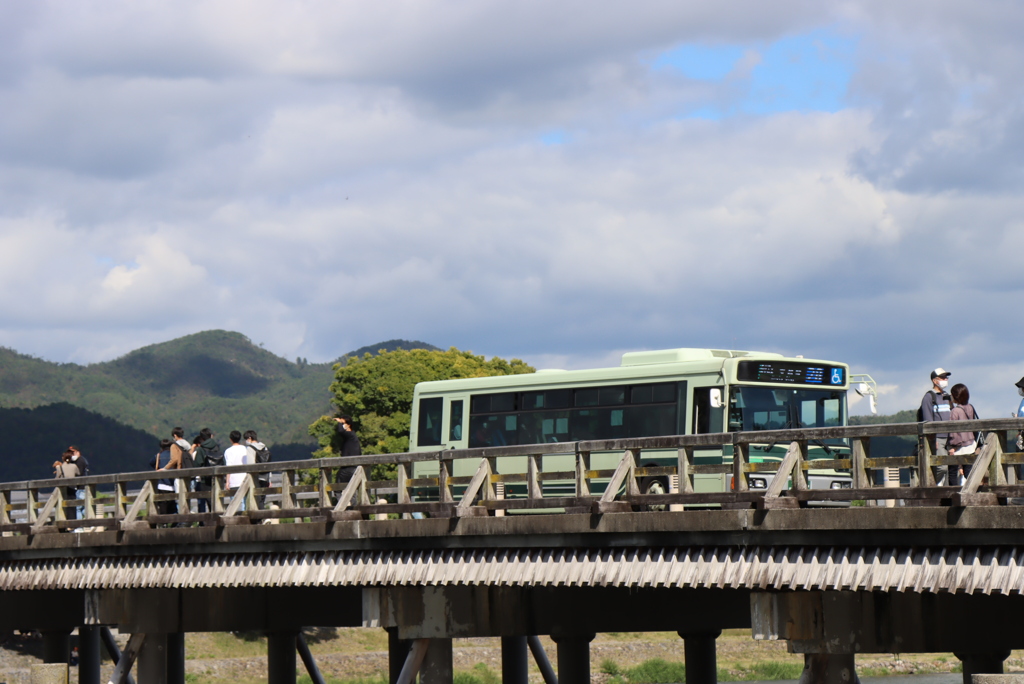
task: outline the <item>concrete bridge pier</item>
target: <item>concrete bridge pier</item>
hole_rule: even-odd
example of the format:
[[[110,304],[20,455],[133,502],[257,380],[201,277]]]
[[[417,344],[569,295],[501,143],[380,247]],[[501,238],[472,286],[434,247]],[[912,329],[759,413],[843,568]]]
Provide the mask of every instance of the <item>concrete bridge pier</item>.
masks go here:
[[[408,639],[402,639],[398,637],[398,627],[386,627],[389,638],[388,648],[389,662],[389,684],[397,684],[403,667],[411,649],[412,641]]]
[[[101,660],[101,649],[100,628],[96,626],[82,626],[78,628],[79,637],[78,641],[79,657],[78,673],[80,684],[101,684],[100,674]]]
[[[809,653],[804,655],[805,661],[804,669],[797,684],[858,684],[859,680],[855,668],[855,656],[851,653],[840,654],[830,653]]]
[[[972,684],[972,674],[1003,674],[1003,663],[1010,654],[1010,650],[1004,650],[990,653],[968,653],[954,652],[955,656],[963,662],[963,679],[965,684]]]
[[[508,636],[501,638],[502,678],[502,684],[528,684],[528,645],[526,636]]]
[[[420,672],[420,684],[453,684],[453,663],[452,638],[431,638]]]
[[[185,664],[184,633],[148,632],[142,644],[137,660],[137,680],[149,684],[184,684]]]
[[[46,630],[42,631],[42,657],[44,663],[68,663],[70,652],[70,630],[62,630]]]
[[[296,684],[296,643],[298,631],[293,630],[271,631],[267,635],[268,641],[267,651],[268,655],[268,684]]]
[[[681,631],[677,633],[684,639],[684,654],[686,669],[686,684],[717,684],[717,664],[716,641],[722,630],[716,630],[708,632],[696,633]]]
[[[584,635],[575,634],[565,636],[551,635],[557,646],[557,660],[558,680],[559,684],[590,684],[590,643],[596,635],[592,634]]]

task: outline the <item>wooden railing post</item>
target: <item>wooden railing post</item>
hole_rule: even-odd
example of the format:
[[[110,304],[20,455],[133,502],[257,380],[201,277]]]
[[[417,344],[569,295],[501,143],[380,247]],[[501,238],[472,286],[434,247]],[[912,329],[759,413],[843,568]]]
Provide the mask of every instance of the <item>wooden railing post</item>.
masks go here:
[[[448,464],[453,462],[443,459],[439,459],[439,501],[442,503],[452,503],[454,500],[450,484],[450,479],[451,475]]]
[[[318,489],[319,499],[319,506],[322,508],[330,507],[331,503],[329,495],[329,487],[330,489],[329,477],[330,469],[321,467],[319,471]]]
[[[924,423],[918,425],[918,464],[917,468],[919,481],[919,485],[925,487],[933,487],[941,478],[936,476],[939,474],[933,470],[933,458],[935,454],[936,438],[935,434],[926,434],[922,432]]]
[[[870,455],[870,438],[852,438],[851,460],[852,460],[851,466],[852,488],[857,489],[870,488],[873,484],[870,471],[866,468],[866,462]]]
[[[292,509],[296,507],[291,490],[295,472],[294,470],[286,470],[281,473],[281,490],[279,506],[283,509]]]
[[[408,472],[406,464],[400,462],[397,466],[397,504],[406,504],[411,503],[411,498],[408,489]],[[411,513],[404,511],[401,515],[402,519],[412,519]]]
[[[11,517],[9,513],[10,507],[11,505],[9,492],[6,490],[0,490],[0,525],[9,524],[11,523]]]
[[[123,519],[126,514],[126,510],[125,506],[127,497],[127,486],[125,482],[121,481],[115,482],[114,501],[114,515],[115,519]]]
[[[739,492],[748,491],[749,488],[747,475],[749,471],[749,444],[744,442],[738,442],[733,444],[733,490]]]
[[[221,484],[221,477],[216,475],[211,477],[211,481],[210,494],[211,498],[210,505],[210,511],[217,514],[224,514],[223,491]]]
[[[590,451],[580,451],[577,445],[576,454],[577,452],[576,463],[576,482],[575,491],[577,497],[590,497],[591,493],[587,476],[590,469]]]
[[[35,523],[37,516],[37,511],[38,489],[34,488],[30,488],[26,490],[26,514],[28,523]]]
[[[539,476],[539,470],[537,460],[537,455],[531,454],[527,456],[527,493],[529,499],[538,499],[543,498],[543,494]]]

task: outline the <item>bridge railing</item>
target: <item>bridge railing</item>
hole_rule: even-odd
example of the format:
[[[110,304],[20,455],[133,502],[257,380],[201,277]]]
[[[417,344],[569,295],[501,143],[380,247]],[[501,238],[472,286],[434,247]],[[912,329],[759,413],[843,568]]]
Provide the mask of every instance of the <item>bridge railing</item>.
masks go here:
[[[1017,484],[1016,466],[1024,464],[1024,453],[1009,453],[1006,442],[1024,427],[1024,418],[956,422],[956,431],[983,434],[975,453],[951,457],[935,436],[950,431],[950,422],[891,424],[638,438],[319,459],[166,471],[150,471],[0,484],[0,531],[7,535],[70,531],[122,530],[159,525],[222,525],[380,517],[501,515],[508,511],[525,510],[605,513],[632,510],[684,510],[689,507],[784,508],[812,504],[897,499],[912,505],[999,505],[1024,494],[1024,485]],[[871,457],[872,438],[910,436],[917,440],[917,453],[891,457]],[[850,473],[840,488],[815,489],[808,486],[809,474],[833,469]],[[877,487],[873,470],[898,468],[908,472],[910,487]],[[751,459],[751,448],[788,443],[782,462]],[[729,491],[698,492],[693,478],[702,475],[725,476]],[[937,485],[946,466],[964,465],[969,474],[960,486]],[[554,472],[541,468],[546,456],[572,457],[573,469]],[[611,453],[619,455],[614,469],[592,469],[591,456]],[[668,493],[640,493],[645,477],[670,482]],[[436,475],[413,477],[414,463],[436,463]],[[396,479],[372,480],[374,466],[392,466]],[[519,456],[517,472],[501,472],[498,459]],[[356,469],[348,482],[336,483],[331,475],[342,466]],[[732,453],[714,463],[703,462],[700,456],[707,451]],[[456,462],[468,461],[470,475],[455,475]],[[564,496],[548,496],[553,486],[567,490]],[[752,479],[769,483],[763,488],[751,487]],[[830,439],[830,449],[819,448]],[[655,458],[660,465],[644,464]]]

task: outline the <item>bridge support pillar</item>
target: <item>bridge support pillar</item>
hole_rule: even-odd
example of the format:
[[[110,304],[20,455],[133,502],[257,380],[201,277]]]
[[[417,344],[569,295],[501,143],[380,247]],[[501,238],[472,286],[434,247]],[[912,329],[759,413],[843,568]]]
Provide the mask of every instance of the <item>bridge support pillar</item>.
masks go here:
[[[805,665],[798,684],[859,684],[859,679],[855,670],[855,659],[854,654],[808,653],[804,655]]]
[[[973,674],[1003,674],[1003,662],[1010,654],[1009,650],[990,653],[966,653],[954,652],[955,656],[963,662],[963,680],[965,684],[971,684]]]
[[[411,648],[411,640],[398,638],[398,627],[389,627],[387,630],[389,638],[388,644],[389,654],[389,684],[397,684],[401,672]]]
[[[146,635],[137,658],[137,680],[149,684],[169,684],[168,673],[168,646],[166,633],[146,633]]]
[[[710,632],[697,634],[697,633],[678,632],[684,640],[684,648],[686,671],[686,684],[717,684],[717,666],[716,639],[721,633],[720,629]]]
[[[268,684],[296,684],[296,665],[297,631],[292,631],[268,632]]]
[[[147,634],[137,657],[137,667],[138,681],[157,684],[184,684],[185,678],[185,661],[184,634],[179,632],[173,633],[151,632]]]
[[[43,642],[42,654],[44,663],[68,663],[70,652],[70,631],[62,630],[42,631]]]
[[[527,636],[522,636],[501,637],[502,665],[502,684],[527,684],[528,680]]]
[[[79,677],[79,684],[101,684],[100,674],[101,662],[100,626],[80,626],[78,630],[79,634],[78,646],[79,650],[79,663],[78,667]]]
[[[420,672],[420,684],[453,684],[453,663],[452,638],[431,638]]]
[[[557,643],[557,654],[558,680],[559,684],[590,684],[590,654],[589,645],[595,635],[589,635],[558,636],[552,635],[552,639]]]
[[[169,684],[184,684],[185,680],[185,634],[182,632],[174,632],[167,634],[167,675]]]

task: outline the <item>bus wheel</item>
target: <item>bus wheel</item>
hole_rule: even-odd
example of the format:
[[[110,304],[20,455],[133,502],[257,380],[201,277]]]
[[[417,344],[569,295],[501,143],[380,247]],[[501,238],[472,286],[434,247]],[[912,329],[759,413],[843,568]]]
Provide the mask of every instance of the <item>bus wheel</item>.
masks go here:
[[[669,483],[667,478],[657,477],[646,477],[641,480],[640,488],[642,494],[665,494],[669,493]],[[644,505],[644,510],[651,511],[663,511],[668,510],[668,506],[663,504]]]

